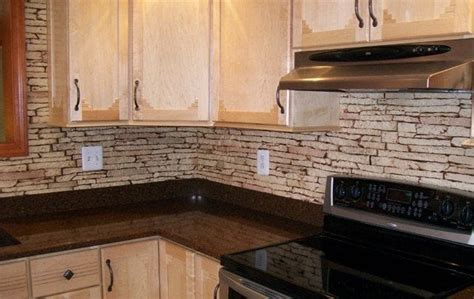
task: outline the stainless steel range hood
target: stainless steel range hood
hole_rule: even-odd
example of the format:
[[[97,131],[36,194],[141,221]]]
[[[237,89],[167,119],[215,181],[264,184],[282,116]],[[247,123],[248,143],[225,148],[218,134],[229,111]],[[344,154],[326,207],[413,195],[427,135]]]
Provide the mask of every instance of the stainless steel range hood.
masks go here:
[[[377,46],[348,49],[296,52],[295,57],[295,69],[280,79],[279,90],[337,91],[363,90],[368,91],[392,90],[397,91],[415,90],[424,91],[453,91],[472,92],[474,85],[473,69],[474,65],[474,39],[455,40],[409,44],[382,46]]]

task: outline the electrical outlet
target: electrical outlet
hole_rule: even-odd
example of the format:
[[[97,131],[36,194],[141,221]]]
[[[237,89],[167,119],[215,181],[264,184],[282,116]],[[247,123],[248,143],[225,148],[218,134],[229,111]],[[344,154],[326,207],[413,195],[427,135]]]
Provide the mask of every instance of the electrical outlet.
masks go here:
[[[82,167],[83,171],[92,171],[99,170],[103,169],[103,150],[102,146],[88,146],[86,147],[82,147]]]
[[[259,150],[261,149],[257,150],[257,174],[267,176],[269,175],[269,151],[267,150]]]

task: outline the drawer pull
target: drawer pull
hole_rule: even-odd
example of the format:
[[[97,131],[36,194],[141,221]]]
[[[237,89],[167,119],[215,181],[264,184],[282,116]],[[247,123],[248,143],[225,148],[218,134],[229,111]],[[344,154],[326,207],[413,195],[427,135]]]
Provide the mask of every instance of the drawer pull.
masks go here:
[[[109,270],[110,276],[110,283],[107,290],[108,292],[112,292],[113,282],[114,284],[114,279],[113,272],[110,259],[107,259],[106,262],[106,264]]]
[[[74,272],[68,269],[68,270],[65,271],[63,275],[63,277],[67,279],[67,280],[71,280],[75,274]]]

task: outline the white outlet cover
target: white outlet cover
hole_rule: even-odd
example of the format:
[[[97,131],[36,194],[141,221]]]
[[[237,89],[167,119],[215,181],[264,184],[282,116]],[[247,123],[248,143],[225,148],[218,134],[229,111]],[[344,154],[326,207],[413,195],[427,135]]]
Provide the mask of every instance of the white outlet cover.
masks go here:
[[[83,171],[94,171],[103,169],[103,147],[101,146],[89,146],[85,147],[82,147],[82,167]]]
[[[267,176],[269,175],[269,151],[264,149],[260,149],[258,150],[257,151],[257,174]]]

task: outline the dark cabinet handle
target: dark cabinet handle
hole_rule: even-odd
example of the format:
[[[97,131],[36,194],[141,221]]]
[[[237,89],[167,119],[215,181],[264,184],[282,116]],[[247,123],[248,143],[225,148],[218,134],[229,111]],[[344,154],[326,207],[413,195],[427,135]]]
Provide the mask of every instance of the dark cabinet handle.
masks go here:
[[[74,272],[68,269],[68,270],[65,271],[63,275],[63,278],[64,276],[67,280],[71,280],[72,278],[75,274]]]
[[[363,28],[364,26],[364,22],[361,16],[360,17],[359,8],[359,0],[355,0],[354,5],[354,9],[357,20],[358,18],[359,24],[359,28]]]
[[[370,17],[373,21],[372,23],[373,27],[377,27],[378,23],[378,21],[375,15],[374,16],[373,7],[373,0],[369,0],[369,13]]]
[[[76,88],[77,95],[77,99],[76,104],[74,108],[75,111],[78,111],[79,110],[80,100],[80,89],[78,84],[79,80],[78,79],[74,79],[74,84]]]
[[[213,299],[217,299],[218,297],[218,293],[220,285],[219,282],[214,289],[213,295]]]
[[[281,104],[280,99],[280,88],[278,85],[276,92],[276,102],[278,106],[280,109],[280,113],[283,114],[285,113],[285,110],[283,105]]]
[[[140,109],[139,104],[138,106],[137,96],[137,92],[139,85],[139,80],[136,80],[134,83],[134,91],[133,96],[135,107],[135,111],[139,111]]]
[[[113,272],[110,259],[107,259],[106,262],[106,264],[109,270],[110,278],[110,283],[107,290],[108,292],[112,292],[113,285],[114,283],[114,279]]]

